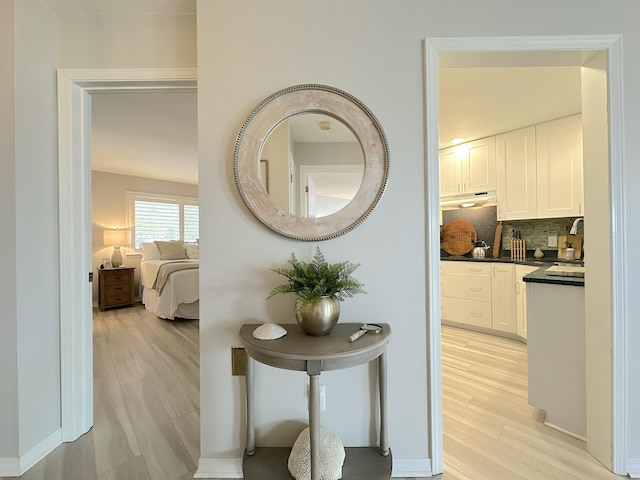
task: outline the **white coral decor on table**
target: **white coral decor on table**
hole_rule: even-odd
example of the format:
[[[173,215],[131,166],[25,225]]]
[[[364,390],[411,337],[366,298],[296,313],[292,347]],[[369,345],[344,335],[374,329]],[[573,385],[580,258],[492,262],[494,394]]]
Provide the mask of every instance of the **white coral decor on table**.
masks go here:
[[[342,468],[345,458],[345,452],[343,444],[339,437],[324,427],[320,427],[320,443],[319,447],[320,457],[319,462],[320,476],[320,480],[338,480],[342,478]],[[293,446],[288,461],[288,469],[292,476],[297,480],[311,480],[310,438],[309,429],[307,426],[298,437]]]

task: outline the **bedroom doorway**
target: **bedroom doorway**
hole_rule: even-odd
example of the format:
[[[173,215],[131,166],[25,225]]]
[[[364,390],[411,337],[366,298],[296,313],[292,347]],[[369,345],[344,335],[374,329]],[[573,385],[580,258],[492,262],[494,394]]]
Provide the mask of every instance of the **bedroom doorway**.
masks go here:
[[[91,245],[91,94],[113,92],[161,92],[195,90],[197,83],[197,72],[195,68],[179,68],[175,69],[58,70],[59,180],[60,282],[61,398],[62,439],[66,442],[73,441],[89,430],[93,424],[93,367],[91,282],[92,278]]]
[[[560,62],[581,62],[581,53],[590,50],[606,53],[605,66],[578,64],[605,74],[608,100],[607,119],[609,138],[609,162],[590,167],[593,172],[603,165],[610,179],[611,193],[601,188],[590,188],[585,165],[585,191],[591,196],[586,199],[587,208],[592,207],[590,220],[594,230],[600,229],[608,231],[603,225],[615,225],[614,231],[624,231],[624,207],[620,193],[622,162],[621,154],[615,146],[620,145],[622,95],[620,89],[621,75],[619,59],[620,39],[616,36],[595,36],[591,37],[536,38],[435,39],[426,41],[426,99],[438,98],[438,71],[440,62],[448,59],[446,54],[456,54],[477,66],[501,53],[511,61],[525,61],[528,52],[534,53],[530,58],[540,57],[540,52],[551,54]],[[604,464],[615,472],[623,472],[625,432],[624,390],[625,364],[624,338],[625,322],[622,306],[626,293],[623,280],[625,267],[618,258],[624,252],[620,240],[614,237],[609,239],[610,251],[606,263],[591,267],[604,269],[595,277],[590,277],[593,289],[611,293],[610,308],[604,318],[611,319],[608,326],[598,325],[587,315],[587,333],[598,327],[610,331],[610,343],[602,340],[587,342],[587,374],[597,384],[610,385],[611,389],[602,388],[600,392],[591,391],[589,399],[593,408],[588,413],[588,424],[593,427],[589,439],[595,441],[593,447],[589,441],[589,451]],[[429,331],[431,372],[435,373],[430,380],[431,400],[431,457],[434,463],[434,472],[442,471],[442,389],[438,372],[440,368],[439,272],[432,264],[428,271],[431,285],[431,306]],[[439,259],[439,238],[438,205],[439,179],[437,162],[427,162],[429,218],[428,225],[429,258]],[[430,147],[426,158],[438,158],[438,111],[436,101],[427,103],[427,143]]]

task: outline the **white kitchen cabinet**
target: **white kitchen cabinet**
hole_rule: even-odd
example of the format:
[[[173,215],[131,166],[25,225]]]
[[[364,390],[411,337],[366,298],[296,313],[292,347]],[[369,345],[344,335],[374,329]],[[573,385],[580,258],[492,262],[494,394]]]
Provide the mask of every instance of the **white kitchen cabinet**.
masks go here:
[[[515,283],[516,278],[515,269],[516,265],[511,263],[492,263],[492,277],[491,281],[492,305],[492,322],[491,329],[514,334],[516,333],[516,306]]]
[[[481,193],[496,190],[496,184],[495,137],[489,137],[440,150],[440,197],[448,197],[457,195]]]
[[[510,132],[496,136],[497,212],[498,220],[511,220],[566,217],[583,215],[582,130],[581,114],[577,114]]]
[[[527,323],[526,300],[526,285],[522,278],[540,267],[535,266],[519,265],[515,265],[515,285],[516,307],[516,334],[520,337],[526,340],[527,338]]]
[[[492,326],[491,279],[491,264],[487,263],[459,261],[441,261],[441,319],[445,322],[488,328]]]
[[[536,199],[536,154],[535,127],[531,126],[496,136],[497,208],[497,220],[509,220],[535,218],[537,214]]]
[[[583,216],[583,165],[582,132],[582,118],[579,114],[536,125],[537,182],[537,218],[552,218],[578,216]]]

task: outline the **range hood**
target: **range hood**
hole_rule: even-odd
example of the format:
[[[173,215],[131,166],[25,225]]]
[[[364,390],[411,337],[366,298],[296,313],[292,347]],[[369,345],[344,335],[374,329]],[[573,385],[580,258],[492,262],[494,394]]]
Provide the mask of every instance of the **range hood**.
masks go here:
[[[485,192],[481,192],[473,194],[465,194],[442,198],[440,200],[440,209],[452,209],[476,206],[489,206],[497,204],[496,193],[495,191],[489,191]]]

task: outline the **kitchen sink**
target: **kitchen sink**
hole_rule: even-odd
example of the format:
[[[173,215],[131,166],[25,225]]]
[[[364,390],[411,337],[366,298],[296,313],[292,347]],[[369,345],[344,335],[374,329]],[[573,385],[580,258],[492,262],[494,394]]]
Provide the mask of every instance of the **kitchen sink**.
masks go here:
[[[545,271],[548,275],[565,276],[580,277],[584,277],[585,268],[584,266],[566,265],[555,265],[546,269]]]

